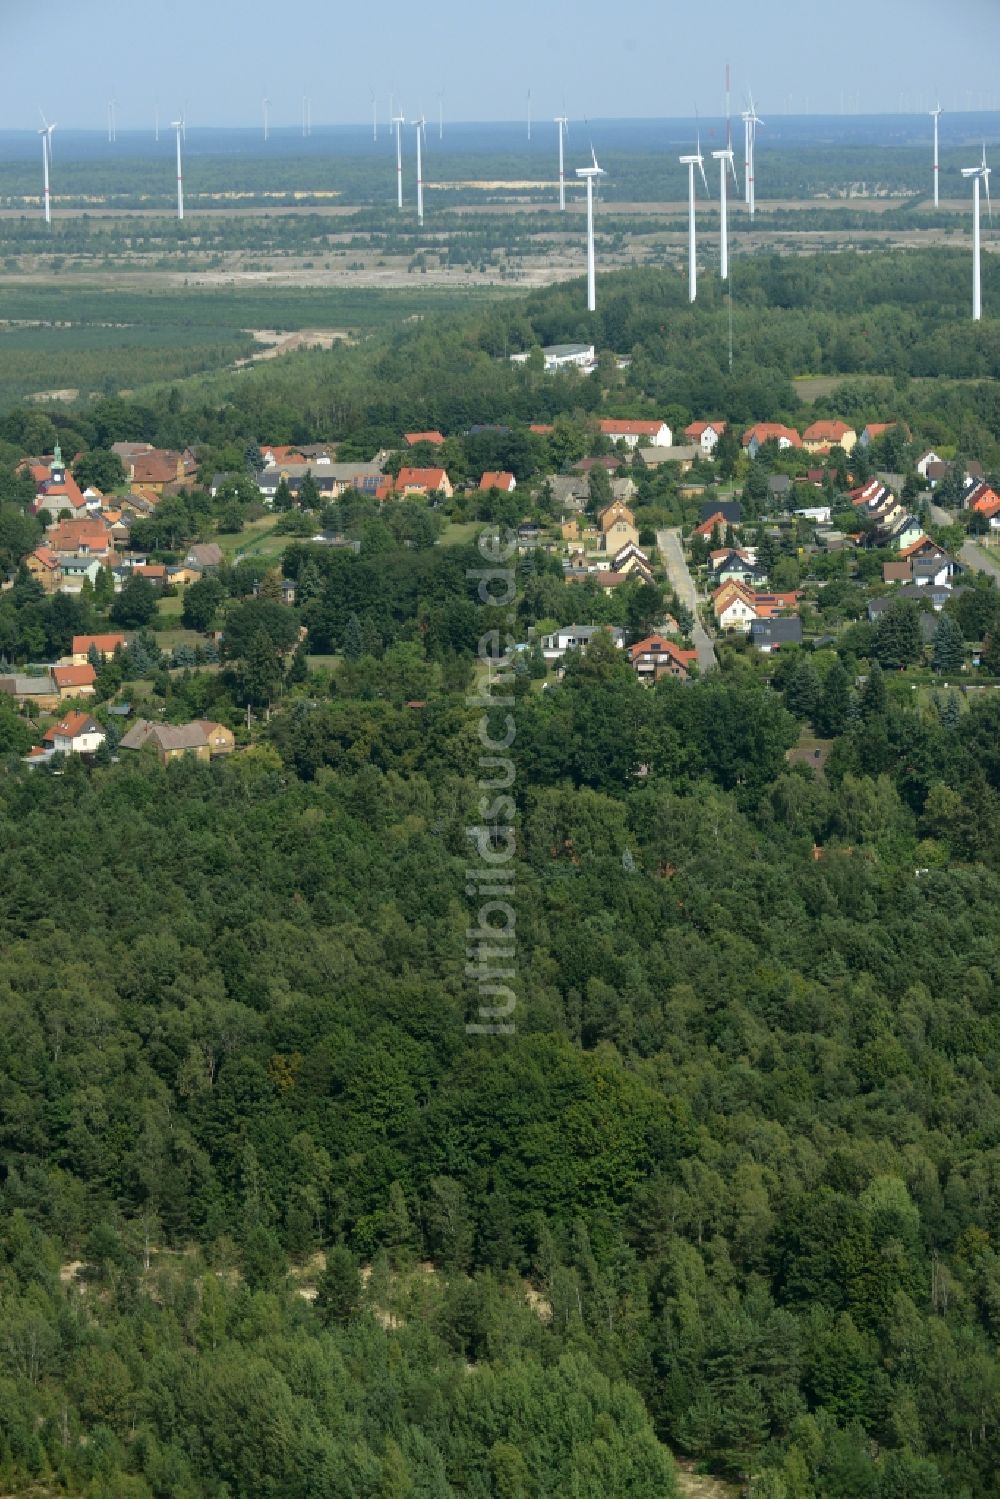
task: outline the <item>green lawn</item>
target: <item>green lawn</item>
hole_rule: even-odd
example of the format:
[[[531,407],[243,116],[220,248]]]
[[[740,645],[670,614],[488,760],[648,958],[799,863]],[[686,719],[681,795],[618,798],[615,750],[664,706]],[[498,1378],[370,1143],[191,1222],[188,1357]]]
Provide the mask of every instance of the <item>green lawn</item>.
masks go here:
[[[446,526],[439,539],[439,544],[445,546],[466,544],[474,540],[485,524],[481,521],[449,522]]]

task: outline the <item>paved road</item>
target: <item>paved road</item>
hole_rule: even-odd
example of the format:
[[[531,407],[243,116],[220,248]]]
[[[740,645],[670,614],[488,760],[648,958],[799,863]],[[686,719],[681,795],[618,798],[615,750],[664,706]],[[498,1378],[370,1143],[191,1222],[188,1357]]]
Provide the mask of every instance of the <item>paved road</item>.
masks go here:
[[[1000,581],[1000,562],[991,551],[984,548],[978,548],[971,541],[963,544],[959,551],[959,560],[970,570],[987,574]],[[934,525],[945,526],[955,524],[958,517],[929,501],[929,512]]]
[[[1000,561],[995,560],[993,555],[982,548],[977,548],[971,542],[966,542],[959,551],[959,558],[964,565],[972,570],[987,574],[1000,582]]]
[[[698,654],[699,670],[704,674],[718,665],[712,641],[699,620],[698,611],[699,598],[684,556],[679,528],[670,528],[657,532],[657,545],[666,569],[669,581],[679,601],[689,609],[694,617],[692,638]]]

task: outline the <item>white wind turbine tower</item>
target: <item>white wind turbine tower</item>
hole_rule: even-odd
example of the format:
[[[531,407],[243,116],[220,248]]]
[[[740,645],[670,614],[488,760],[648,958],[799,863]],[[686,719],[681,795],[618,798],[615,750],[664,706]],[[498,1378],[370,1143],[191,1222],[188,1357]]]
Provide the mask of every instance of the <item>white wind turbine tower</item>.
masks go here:
[[[417,208],[418,224],[422,226],[424,221],[424,184],[422,172],[422,146],[425,132],[426,120],[422,115],[418,120],[411,122],[416,130],[417,199]]]
[[[400,211],[403,207],[402,145],[402,130],[405,124],[405,116],[399,114],[392,117],[391,124],[395,131],[396,137],[396,166],[397,188],[397,206]]]
[[[269,110],[271,101],[266,97],[262,100],[263,120],[263,137],[265,144],[269,139]]]
[[[973,271],[973,319],[978,322],[982,316],[981,279],[980,185],[984,183],[991,224],[992,214],[990,199],[989,180],[991,170],[986,163],[984,143],[981,164],[975,167],[962,169],[962,178],[973,179],[974,195],[974,214],[973,237],[974,264]]]
[[[757,114],[751,94],[749,98],[749,109],[743,118],[746,122],[747,139],[746,176],[745,192],[751,222],[755,215],[755,189],[756,185],[755,164],[756,131],[757,126],[764,123]]]
[[[694,174],[696,166],[700,172],[707,197],[709,190],[704,168],[704,159],[701,152],[699,135],[695,154],[679,157],[680,163],[688,167],[689,213],[689,302],[693,303],[696,299],[697,291],[696,226],[695,205],[695,181]]]
[[[593,146],[591,146],[592,166],[576,169],[576,176],[585,180],[587,188],[587,307],[590,312],[596,311],[596,276],[594,230],[594,182],[606,173],[598,165]]]
[[[108,139],[109,143],[115,143],[117,134],[116,129],[116,102],[113,100],[109,100],[107,108],[108,116]]]
[[[371,94],[372,115],[373,123],[373,142],[377,143],[378,138],[377,129],[377,101],[374,89]]]
[[[724,149],[712,152],[712,158],[720,162],[720,276],[723,281],[727,281],[729,276],[727,173],[731,170],[735,182],[737,180],[734,162],[734,153],[730,145]]]
[[[942,111],[940,103],[929,112],[933,121],[933,176],[934,204],[935,208],[939,208],[939,119]]]
[[[176,134],[177,199],[177,215],[179,222],[184,220],[184,203],[182,157],[182,137],[184,130],[184,119],[178,119],[170,123]]]
[[[565,211],[566,204],[565,195],[565,141],[568,134],[568,119],[565,115],[555,118],[554,122],[558,126],[559,136],[559,205],[560,211]]]
[[[43,170],[43,204],[45,224],[51,225],[50,169],[52,148],[52,134],[56,127],[55,123],[50,125],[42,113],[43,126],[38,132],[42,140]]]

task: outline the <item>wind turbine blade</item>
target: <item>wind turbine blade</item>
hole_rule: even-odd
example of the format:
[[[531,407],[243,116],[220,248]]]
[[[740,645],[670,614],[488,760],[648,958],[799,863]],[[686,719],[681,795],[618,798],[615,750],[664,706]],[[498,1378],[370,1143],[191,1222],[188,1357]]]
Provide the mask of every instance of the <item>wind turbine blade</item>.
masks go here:
[[[703,183],[706,197],[710,197],[710,192],[704,167],[704,163],[699,150],[698,159],[698,163],[699,169]]]

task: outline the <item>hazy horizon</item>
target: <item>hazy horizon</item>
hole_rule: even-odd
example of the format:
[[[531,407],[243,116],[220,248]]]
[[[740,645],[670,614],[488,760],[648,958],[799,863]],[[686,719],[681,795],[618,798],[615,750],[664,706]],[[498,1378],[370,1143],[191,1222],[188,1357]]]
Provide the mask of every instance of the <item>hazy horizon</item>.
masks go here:
[[[374,92],[381,128],[387,128],[390,94],[411,118],[422,111],[435,120],[442,95],[446,119],[471,123],[513,123],[531,111],[540,123],[565,110],[572,118],[656,120],[722,115],[726,58],[732,63],[732,112],[739,113],[749,89],[762,116],[919,113],[938,100],[949,113],[994,111],[1000,100],[992,69],[969,73],[970,35],[975,34],[975,56],[986,58],[1000,45],[1000,9],[994,0],[954,0],[944,29],[938,0],[911,0],[874,9],[870,0],[841,0],[835,19],[844,65],[834,64],[830,5],[800,0],[792,30],[784,0],[757,0],[749,43],[744,40],[748,10],[736,0],[718,0],[710,21],[720,45],[683,39],[689,12],[676,0],[636,0],[614,11],[614,24],[593,0],[580,0],[569,27],[565,9],[539,0],[509,0],[497,18],[473,13],[457,0],[439,0],[433,14],[393,4],[378,10],[334,16],[316,0],[292,0],[278,12],[260,0],[209,8],[200,0],[175,0],[170,10],[149,0],[101,0],[100,12],[63,0],[40,7],[25,0],[5,0],[7,83],[0,105],[0,130],[36,129],[40,110],[66,128],[106,130],[108,100],[115,98],[119,131],[148,128],[158,107],[162,125],[184,110],[190,128],[248,128],[260,123],[266,94],[273,129],[300,127],[303,95],[310,96],[313,127],[363,124],[371,119]]]

